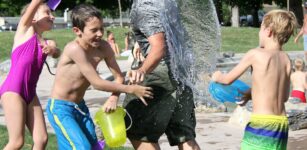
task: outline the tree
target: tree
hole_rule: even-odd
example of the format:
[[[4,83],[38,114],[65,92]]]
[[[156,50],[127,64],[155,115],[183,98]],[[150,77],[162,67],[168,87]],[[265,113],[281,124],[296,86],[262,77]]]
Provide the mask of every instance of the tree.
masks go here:
[[[121,8],[121,11],[125,11],[131,7],[132,1],[133,0],[117,0],[119,1],[111,0],[66,0],[62,0],[61,3],[57,9],[58,12],[59,10],[63,12],[67,8],[71,9],[75,7],[77,5],[83,3],[91,4],[98,8],[99,9],[109,13],[110,16],[115,18],[120,16],[119,15],[119,4]],[[25,5],[30,2],[29,1],[19,0],[0,0],[0,16],[19,16],[20,12],[24,5]]]
[[[118,0],[119,11],[120,21],[120,26],[123,27],[122,15],[122,11],[121,8],[122,10],[121,6],[121,2],[122,1]]]

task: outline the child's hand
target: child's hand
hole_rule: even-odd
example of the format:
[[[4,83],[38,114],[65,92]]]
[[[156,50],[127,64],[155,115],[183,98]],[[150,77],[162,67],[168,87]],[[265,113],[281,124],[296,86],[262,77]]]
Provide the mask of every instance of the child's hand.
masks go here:
[[[55,51],[58,49],[56,47],[45,44],[44,45],[43,43],[42,48],[43,53],[47,54],[47,55],[55,53]]]
[[[145,72],[140,70],[131,70],[127,72],[127,77],[129,78],[129,82],[132,84],[138,84],[142,82],[143,82],[145,76]]]
[[[221,71],[217,71],[213,73],[211,79],[212,81],[217,82],[220,77],[222,74],[222,72]]]
[[[241,106],[245,106],[248,101],[252,99],[251,90],[250,88],[249,90],[248,90],[244,92],[242,98],[241,96],[241,100],[236,102],[236,104]]]
[[[103,108],[104,112],[108,113],[113,111],[117,108],[118,96],[110,96],[106,102],[104,104],[102,108]]]
[[[294,44],[295,42],[297,45],[298,41],[298,38],[295,38],[294,40]]]
[[[147,106],[148,105],[144,98],[148,98],[152,99],[153,97],[152,88],[150,87],[146,87],[138,85],[130,85],[130,87],[132,90],[132,94],[136,95],[144,104],[145,105]]]

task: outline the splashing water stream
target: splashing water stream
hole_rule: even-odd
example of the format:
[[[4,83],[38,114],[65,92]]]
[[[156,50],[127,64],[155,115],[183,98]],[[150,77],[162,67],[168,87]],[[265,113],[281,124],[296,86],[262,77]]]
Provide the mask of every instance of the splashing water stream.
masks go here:
[[[162,0],[161,7],[161,13],[162,23],[164,27],[169,51],[168,50],[169,61],[172,73],[175,79],[192,88],[194,99],[196,104],[203,104],[209,106],[216,105],[216,101],[212,101],[207,91],[208,84],[210,80],[209,75],[216,68],[217,56],[220,46],[220,30],[215,8],[212,0]]]

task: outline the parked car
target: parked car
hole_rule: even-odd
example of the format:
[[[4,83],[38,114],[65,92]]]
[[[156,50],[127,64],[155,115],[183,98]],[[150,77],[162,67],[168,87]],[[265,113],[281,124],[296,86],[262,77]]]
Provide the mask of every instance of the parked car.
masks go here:
[[[253,26],[253,16],[250,14],[246,15],[240,16],[239,20],[240,22],[240,26]],[[260,25],[261,23],[264,15],[265,15],[264,11],[260,10],[258,12],[258,19]]]
[[[7,23],[9,22],[5,21],[5,24],[1,26],[0,27],[2,31],[16,31],[17,29],[17,25],[15,24]]]

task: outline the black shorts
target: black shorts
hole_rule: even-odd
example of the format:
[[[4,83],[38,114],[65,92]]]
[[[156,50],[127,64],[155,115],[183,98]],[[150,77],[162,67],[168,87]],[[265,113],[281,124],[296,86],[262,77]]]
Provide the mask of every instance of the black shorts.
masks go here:
[[[164,133],[167,135],[170,145],[177,145],[184,142],[194,139],[196,135],[195,130],[196,122],[194,108],[193,94],[190,88],[186,87],[180,92],[174,89],[174,82],[170,78],[168,74],[168,70],[167,66],[163,62],[150,74],[146,75],[145,80],[143,85],[152,87],[154,91],[154,99],[150,99],[146,100],[149,106],[145,106],[139,99],[132,95],[127,95],[124,102],[124,106],[125,108],[131,116],[133,121],[132,127],[127,131],[127,135],[130,140],[134,140],[155,143],[157,143],[161,135]],[[126,125],[130,125],[130,121],[129,117],[125,117]]]

